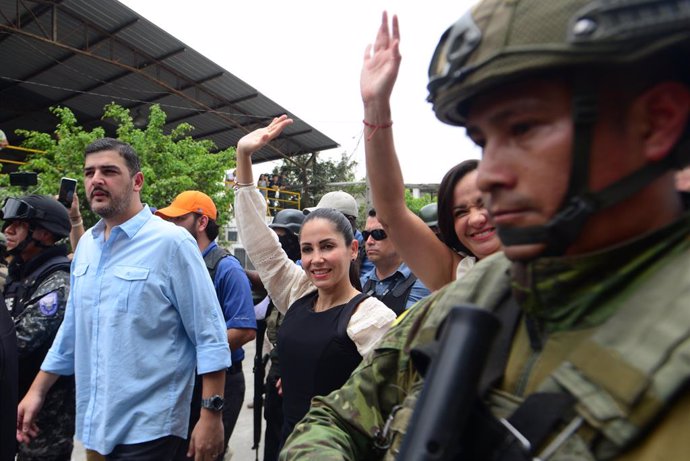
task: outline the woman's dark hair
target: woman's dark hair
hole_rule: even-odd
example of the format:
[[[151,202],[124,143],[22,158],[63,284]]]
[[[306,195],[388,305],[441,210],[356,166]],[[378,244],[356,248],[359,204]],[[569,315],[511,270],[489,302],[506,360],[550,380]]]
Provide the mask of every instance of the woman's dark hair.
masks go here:
[[[337,210],[329,208],[318,208],[307,215],[302,225],[302,229],[309,222],[315,219],[324,219],[330,221],[334,226],[337,232],[343,236],[346,246],[349,247],[354,239],[354,231],[351,223],[343,213]],[[361,291],[361,284],[359,276],[359,266],[356,260],[350,262],[349,276],[351,284],[358,290]],[[301,239],[301,230],[300,237]]]
[[[479,160],[465,160],[447,171],[440,184],[438,194],[438,228],[444,243],[456,251],[469,255],[474,256],[472,252],[462,244],[458,238],[454,228],[454,216],[453,212],[454,198],[454,190],[458,182],[468,174],[478,168]]]

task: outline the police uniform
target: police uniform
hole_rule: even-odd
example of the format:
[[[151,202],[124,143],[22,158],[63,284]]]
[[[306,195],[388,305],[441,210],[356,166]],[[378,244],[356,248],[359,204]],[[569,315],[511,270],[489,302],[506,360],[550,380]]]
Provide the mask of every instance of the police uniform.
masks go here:
[[[15,221],[28,222],[28,234],[8,252],[14,256],[8,268],[8,274],[3,291],[4,300],[14,321],[16,332],[18,363],[18,395],[20,401],[25,396],[38,372],[63,320],[70,286],[70,263],[65,245],[48,245],[34,238],[34,232],[39,228],[51,233],[55,240],[67,237],[71,228],[67,210],[51,196],[30,195],[16,198],[7,198],[2,206],[3,232]],[[46,395],[44,404],[36,419],[40,434],[28,444],[19,444],[17,460],[61,461],[71,459],[75,421],[75,388],[73,376],[60,377]],[[23,252],[32,244],[40,250],[27,260],[23,260]]]
[[[9,268],[9,275],[3,292],[7,306],[14,319],[17,335],[19,363],[19,400],[25,395],[39,370],[42,361],[51,345],[64,316],[67,298],[69,293],[69,262],[66,257],[67,248],[63,245],[48,248],[28,262],[20,265],[12,263]],[[75,392],[73,376],[60,377],[47,395],[46,401],[36,421],[41,433],[29,444],[20,444],[18,460],[69,460],[72,453],[75,417]]]

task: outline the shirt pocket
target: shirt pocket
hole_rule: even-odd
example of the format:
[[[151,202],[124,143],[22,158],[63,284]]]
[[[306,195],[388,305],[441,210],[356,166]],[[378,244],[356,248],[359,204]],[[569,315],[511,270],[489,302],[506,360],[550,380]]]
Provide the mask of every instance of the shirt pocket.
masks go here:
[[[130,310],[130,302],[133,307],[137,302],[141,300],[142,291],[150,272],[150,268],[131,266],[115,266],[113,269],[113,274],[117,279],[117,285],[119,288],[117,296],[118,300],[117,305],[117,311],[126,312]]]
[[[87,284],[86,278],[89,266],[88,264],[78,264],[72,269],[73,285],[70,290],[71,293],[83,293],[87,295],[93,290],[79,290]],[[73,296],[72,303],[76,309],[86,305],[90,305],[94,302],[92,298],[85,299],[84,296]]]

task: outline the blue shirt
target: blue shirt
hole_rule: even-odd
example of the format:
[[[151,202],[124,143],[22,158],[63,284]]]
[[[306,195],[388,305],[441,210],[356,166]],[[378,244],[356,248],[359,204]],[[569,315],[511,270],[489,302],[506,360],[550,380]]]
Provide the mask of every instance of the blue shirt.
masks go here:
[[[257,328],[250,282],[244,270],[236,258],[230,256],[220,259],[216,267],[214,278],[214,285],[218,299],[221,305],[227,328],[253,329]],[[233,365],[240,362],[245,358],[244,351],[241,347],[231,352]],[[213,241],[201,254],[205,257],[217,244]]]
[[[362,259],[360,267],[360,274],[368,274],[371,270],[375,270],[373,262],[367,257],[366,252],[362,251]],[[355,230],[354,235],[355,239],[357,239],[359,243],[359,248],[364,250],[365,246],[364,238],[362,234],[359,230]],[[365,278],[361,275],[361,279]]]
[[[410,276],[411,271],[405,263],[401,263],[397,270],[390,276],[382,280],[378,279],[375,268],[361,277],[360,281],[363,287],[370,278],[375,282],[374,287],[377,295],[382,295]],[[405,306],[406,310],[419,300],[429,295],[430,291],[418,278],[412,286]]]
[[[173,434],[186,439],[195,366],[200,374],[221,370],[231,365],[226,331],[216,294],[196,243],[187,230],[152,215],[146,205],[143,210],[123,224],[112,229],[108,241],[104,240],[105,224],[102,220],[82,236],[72,263],[71,286],[64,320],[41,368],[45,371],[62,375],[76,374],[76,436],[88,448],[108,455],[117,444],[135,444]]]

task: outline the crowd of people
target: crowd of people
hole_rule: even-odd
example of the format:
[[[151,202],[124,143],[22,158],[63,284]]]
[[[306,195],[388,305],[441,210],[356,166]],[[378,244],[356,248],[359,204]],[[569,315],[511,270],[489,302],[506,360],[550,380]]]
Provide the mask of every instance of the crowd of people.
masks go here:
[[[415,214],[405,206],[403,176],[396,153],[390,100],[401,61],[399,20],[384,13],[374,43],[366,50],[360,81],[364,115],[366,165],[373,205],[362,220],[356,199],[342,190],[325,194],[314,208],[270,213],[269,177],[253,178],[252,155],[284,132],[293,122],[285,114],[238,140],[234,211],[240,239],[256,271],[247,271],[216,243],[219,213],[211,197],[199,191],[182,191],[171,204],[154,211],[140,200],[145,182],[137,154],[128,144],[107,137],[93,142],[84,151],[84,186],[90,209],[102,218],[93,228],[84,229],[76,195],[69,210],[51,197],[32,195],[7,199],[2,208],[3,232],[9,261],[0,311],[0,391],[0,460],[57,460],[69,460],[74,436],[85,444],[88,460],[222,460],[244,399],[243,346],[257,336],[257,319],[267,325],[271,363],[266,382],[266,436],[264,460],[457,459],[494,460],[682,460],[687,456],[688,382],[690,251],[687,180],[690,151],[690,12],[670,9],[671,2],[520,1],[483,0],[444,33],[430,67],[429,99],[440,121],[462,127],[483,152],[482,159],[461,162],[443,175],[436,203]],[[74,252],[71,264],[64,240],[69,237]]]

